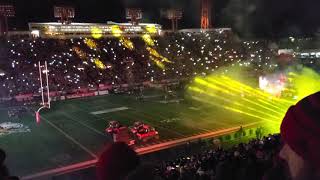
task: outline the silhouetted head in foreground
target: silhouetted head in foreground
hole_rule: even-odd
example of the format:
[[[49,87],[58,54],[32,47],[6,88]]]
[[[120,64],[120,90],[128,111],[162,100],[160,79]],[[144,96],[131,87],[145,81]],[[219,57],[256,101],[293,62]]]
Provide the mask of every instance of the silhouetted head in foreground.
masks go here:
[[[4,164],[5,158],[6,160],[6,155],[5,150],[4,152],[1,148],[0,151],[0,178],[1,180],[7,178],[5,177],[9,176],[9,173],[7,168]]]
[[[305,179],[307,180],[320,179],[320,92],[319,92],[301,100],[294,106],[290,107],[285,116],[281,125],[281,135],[284,142],[284,145],[279,154],[280,158],[286,161],[288,167],[288,171],[292,180],[298,180]]]
[[[130,148],[127,144],[118,142],[119,143],[115,143],[107,145],[105,149],[101,155],[100,156],[97,165],[97,176],[98,180],[122,180],[132,171],[140,164],[140,162],[139,158],[134,150]]]
[[[6,159],[6,154],[4,150],[0,149],[0,165],[2,165],[3,164],[5,159]]]

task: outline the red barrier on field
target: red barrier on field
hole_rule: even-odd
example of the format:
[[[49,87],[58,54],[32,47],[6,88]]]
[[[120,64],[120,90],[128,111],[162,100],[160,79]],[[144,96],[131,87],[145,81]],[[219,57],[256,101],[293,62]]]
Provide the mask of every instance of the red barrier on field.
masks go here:
[[[111,90],[113,87],[113,85],[107,84],[99,84],[99,88],[97,89],[102,90]]]
[[[86,97],[95,96],[95,92],[89,92],[87,93],[83,93],[77,94],[67,95],[66,98],[69,99],[73,99],[77,98]]]
[[[40,119],[41,120],[39,112],[36,112],[36,122],[39,123],[40,123]]]
[[[33,99],[33,94],[23,94],[15,96],[15,99],[19,102],[31,100]]]

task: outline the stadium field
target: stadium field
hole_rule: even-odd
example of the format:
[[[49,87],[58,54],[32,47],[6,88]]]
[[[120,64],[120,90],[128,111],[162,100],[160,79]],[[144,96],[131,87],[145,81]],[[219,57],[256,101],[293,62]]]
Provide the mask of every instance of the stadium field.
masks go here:
[[[136,121],[141,121],[151,125],[156,128],[160,135],[160,140],[148,142],[138,146],[146,146],[150,144],[158,143],[175,139],[213,131],[220,129],[248,124],[259,121],[259,120],[234,112],[227,111],[221,108],[216,107],[212,108],[202,106],[196,102],[185,100],[178,101],[168,100],[164,101],[163,97],[159,97],[147,94],[145,100],[139,100],[133,95],[124,94],[120,95],[110,95],[61,101],[52,103],[52,108],[41,112],[41,121],[38,125],[35,121],[34,114],[30,113],[18,119],[9,119],[7,113],[7,108],[1,106],[0,113],[1,116],[0,123],[7,122],[14,122],[21,123],[29,128],[30,132],[15,133],[7,135],[0,136],[0,145],[8,154],[7,164],[14,174],[23,176],[42,171],[96,158],[99,153],[105,144],[112,140],[104,131],[110,120],[116,120],[127,126],[131,126]]]

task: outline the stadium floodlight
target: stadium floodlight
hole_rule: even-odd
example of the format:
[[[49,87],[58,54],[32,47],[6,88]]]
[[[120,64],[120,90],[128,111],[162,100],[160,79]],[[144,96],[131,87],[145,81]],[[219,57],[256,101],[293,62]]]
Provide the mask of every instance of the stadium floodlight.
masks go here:
[[[47,61],[45,61],[44,65],[41,65],[41,64],[40,60],[38,63],[39,73],[40,89],[42,101],[40,105],[42,106],[36,111],[36,122],[39,123],[40,121],[40,114],[39,114],[42,109],[46,108],[50,109],[51,105],[50,93],[49,84],[48,74],[49,72],[47,66]],[[47,82],[46,83],[46,85],[44,87],[43,81]],[[43,73],[46,76],[44,77],[43,78]],[[45,96],[45,92],[46,90],[46,94]]]
[[[74,18],[75,14],[75,9],[73,7],[69,6],[54,6],[54,17],[56,18],[60,18],[59,22],[61,22],[63,24],[69,24],[71,23],[71,19]]]
[[[3,34],[7,32],[8,30],[8,18],[10,17],[14,17],[15,15],[15,10],[13,5],[4,4],[0,4],[0,33]]]
[[[137,8],[127,8],[126,11],[126,19],[129,19],[131,21],[132,25],[138,25],[140,20],[142,19],[142,14],[143,14],[141,9]]]
[[[180,9],[170,9],[163,11],[162,9],[161,14],[162,14],[168,19],[172,21],[172,31],[174,31],[178,30],[178,20],[180,20],[183,16],[182,10]]]
[[[201,3],[201,29],[207,29],[211,28],[211,0],[202,0]]]

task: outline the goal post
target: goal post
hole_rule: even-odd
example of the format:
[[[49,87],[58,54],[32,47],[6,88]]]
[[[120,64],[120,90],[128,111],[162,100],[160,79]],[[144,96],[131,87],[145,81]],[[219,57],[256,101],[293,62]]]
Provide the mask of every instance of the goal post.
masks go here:
[[[49,78],[48,73],[49,73],[47,65],[47,61],[45,61],[43,65],[42,65],[40,61],[38,63],[39,75],[40,87],[41,99],[40,108],[35,112],[36,114],[36,122],[39,123],[40,123],[41,118],[40,115],[40,111],[45,108],[46,108],[50,109],[51,107],[50,91],[49,84]]]
[[[37,111],[35,112],[36,116],[36,123],[40,123],[40,122],[41,118],[40,120],[40,115],[39,111]]]

